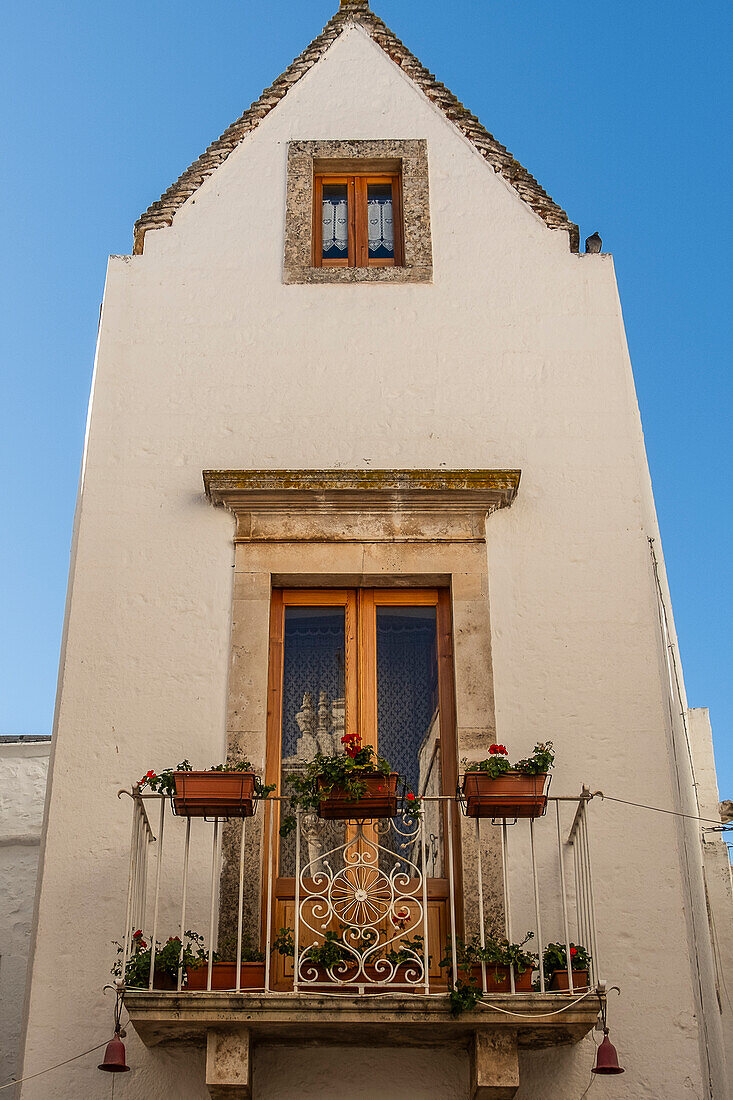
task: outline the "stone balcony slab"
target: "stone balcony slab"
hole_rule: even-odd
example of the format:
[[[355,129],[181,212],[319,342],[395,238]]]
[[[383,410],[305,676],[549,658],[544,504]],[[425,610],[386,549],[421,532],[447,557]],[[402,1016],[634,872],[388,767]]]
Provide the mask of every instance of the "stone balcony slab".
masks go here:
[[[124,1000],[132,1025],[147,1046],[174,1041],[194,1041],[204,1039],[210,1029],[245,1027],[255,1042],[287,1042],[308,1040],[340,1044],[368,1041],[377,1045],[426,1045],[456,1041],[470,1043],[478,1030],[489,1029],[515,1034],[519,1047],[536,1049],[579,1042],[594,1026],[598,1013],[598,1000],[594,992],[582,1000],[566,994],[493,994],[488,1002],[455,1018],[451,1016],[447,995],[427,996],[416,994],[366,994],[362,995],[309,993],[232,993],[222,992],[180,993],[128,991]]]

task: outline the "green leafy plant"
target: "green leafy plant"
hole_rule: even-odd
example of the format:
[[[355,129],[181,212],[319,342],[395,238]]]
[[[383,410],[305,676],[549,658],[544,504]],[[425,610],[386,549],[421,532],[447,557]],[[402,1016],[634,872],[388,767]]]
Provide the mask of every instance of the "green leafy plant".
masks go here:
[[[359,801],[367,792],[366,775],[380,773],[386,777],[392,772],[389,762],[377,754],[371,745],[362,745],[359,734],[353,733],[340,738],[345,747],[345,752],[331,755],[317,753],[307,765],[303,774],[292,774],[288,776],[290,813],[282,817],[280,833],[284,838],[296,828],[296,811],[318,813],[321,800],[328,797],[334,787],[343,790],[348,800]],[[403,812],[412,818],[420,815],[420,801],[410,790],[403,797]]]
[[[175,793],[175,772],[194,770],[187,759],[172,768],[166,769],[157,773],[151,770],[142,777],[138,785],[141,790],[146,787],[151,790],[172,797]],[[238,761],[221,763],[213,766],[208,770],[212,772],[250,772],[254,770],[248,759]],[[275,788],[275,784],[267,785],[263,784],[260,777],[254,776],[254,793],[257,798],[266,798]]]
[[[161,793],[168,796],[172,796],[175,792],[175,786],[174,773],[177,771],[193,771],[192,766],[187,759],[180,763],[174,768],[169,768],[157,773],[150,770],[140,779],[138,785],[141,790],[146,787],[155,792]]]
[[[469,943],[457,939],[456,955],[459,968],[470,972],[471,966],[485,964],[489,967],[514,966],[516,973],[521,974],[528,969],[534,969],[538,961],[537,954],[525,950],[525,945],[535,936],[530,930],[524,940],[519,943],[513,943],[504,938],[497,937],[490,934],[485,935],[483,947],[477,934]],[[441,968],[452,968],[452,955],[448,946],[445,957],[440,962]]]
[[[550,974],[555,971],[567,970],[567,956],[566,945],[561,943],[548,943],[543,953],[543,966],[546,974]],[[591,956],[585,947],[570,942],[571,970],[589,970]]]
[[[530,930],[521,943],[513,943],[504,938],[488,934],[484,938],[484,946],[480,942],[480,937],[476,935],[467,943],[460,939],[456,940],[456,958],[459,969],[465,973],[465,978],[459,977],[454,988],[449,994],[452,1015],[457,1016],[463,1011],[474,1007],[484,994],[472,976],[471,968],[483,964],[487,965],[487,977],[493,967],[497,983],[503,976],[498,973],[498,967],[514,966],[516,974],[521,974],[537,966],[538,954],[524,950],[526,945],[535,935]],[[452,953],[448,944],[445,957],[440,961],[440,967],[452,970]]]
[[[473,1009],[481,999],[482,994],[477,985],[472,982],[465,982],[459,979],[456,983],[455,988],[451,989],[448,995],[449,999],[451,1016],[458,1017],[464,1011]]]
[[[286,958],[294,958],[295,948],[293,930],[288,927],[284,927],[279,930],[277,936],[273,939],[271,951],[276,951],[282,956]]]
[[[324,942],[320,944],[315,944],[305,949],[300,959],[327,970],[340,963],[356,963],[354,955],[347,950],[340,937],[340,933],[329,929],[324,935]]]
[[[511,764],[508,757],[508,751],[504,745],[489,745],[489,757],[477,762],[470,763],[462,761],[466,772],[473,772],[480,771],[495,779],[510,772],[518,772],[525,775],[539,775],[547,773],[554,765],[555,756],[552,742],[537,743],[532,754],[528,757]]]
[[[342,938],[344,930],[349,926],[342,925],[340,931],[329,930],[325,933],[323,943],[311,945],[302,952],[301,959],[325,969],[340,963],[353,964],[357,962],[356,956],[345,945]],[[411,937],[404,937],[390,946],[383,956],[376,952],[367,959],[367,963],[377,963],[381,957],[395,966],[415,963],[415,956],[422,957],[424,948],[423,935],[417,934]],[[286,927],[280,929],[272,944],[272,950],[287,958],[294,958],[295,948],[292,928]],[[360,950],[366,950],[376,939],[378,934],[373,929],[363,929],[361,936]]]
[[[322,944],[313,944],[303,950],[300,959],[327,970],[340,963],[352,963],[356,961],[354,955],[346,948],[341,939],[341,932],[329,930],[324,933],[324,940]],[[292,928],[287,927],[280,929],[272,944],[272,950],[287,958],[294,958],[295,952],[294,934]]]
[[[170,938],[162,944],[156,941],[156,946],[154,967],[156,975],[176,980],[179,967],[190,968],[201,965],[208,960],[208,956],[204,949],[204,938],[195,931],[189,930],[184,933],[183,950],[180,938],[176,936]],[[144,938],[142,930],[138,930],[133,934],[130,954],[126,962],[124,979],[127,986],[133,988],[147,988],[149,983],[151,955],[151,949]],[[115,941],[118,957],[113,966],[111,972],[116,977],[122,977],[122,964],[123,946]]]
[[[422,935],[417,934],[411,937],[404,937],[395,943],[386,951],[385,956],[387,961],[396,966],[415,962],[415,955],[422,959],[424,947],[424,939]],[[430,960],[427,961],[429,966]]]
[[[514,770],[527,775],[533,775],[546,774],[554,765],[555,755],[552,742],[536,743],[532,754],[528,757],[517,761],[514,766]]]
[[[222,937],[217,948],[213,953],[212,962],[216,962],[236,963],[237,957],[237,940],[235,935]],[[241,944],[241,963],[258,963],[264,961],[264,954],[252,946],[249,936],[244,933]],[[209,952],[202,949],[198,952],[197,961],[189,966],[189,969],[208,964],[209,958]]]

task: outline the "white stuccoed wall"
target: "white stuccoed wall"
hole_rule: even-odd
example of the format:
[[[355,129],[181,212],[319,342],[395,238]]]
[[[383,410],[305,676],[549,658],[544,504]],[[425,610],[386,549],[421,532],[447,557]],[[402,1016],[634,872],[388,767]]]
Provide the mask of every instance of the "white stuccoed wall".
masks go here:
[[[674,796],[667,703],[647,539],[657,529],[611,256],[571,255],[566,234],[550,231],[360,29],[349,29],[178,213],[171,228],[147,233],[144,256],[111,258],[101,324],[62,666],[56,751],[24,1070],[30,1072],[108,1038],[112,1006],[101,994],[123,918],[130,804],[114,794],[147,770],[184,757],[204,766],[223,755],[232,569],[232,519],[204,501],[202,468],[437,467],[522,468],[516,504],[490,519],[488,552],[498,730],[515,755],[549,736],[559,750],[554,793],[577,793],[582,782],[632,800],[669,807]],[[623,988],[611,1006],[613,1035],[628,1071],[613,1082],[616,1100],[687,1100],[706,1096],[681,844],[675,820],[606,803],[591,806],[600,932],[606,974]],[[282,273],[287,141],[329,138],[427,138],[435,273],[433,286],[283,286]],[[148,1050],[130,1033],[125,1098],[205,1098],[201,1051]],[[443,1055],[426,1051],[418,1066],[391,1057],[354,1058],[348,1096],[434,1096]],[[578,1047],[522,1056],[521,1100],[572,1100],[586,1087],[594,1049],[590,1038]],[[22,1100],[108,1097],[109,1085],[92,1057],[23,1087]],[[300,1095],[307,1061],[262,1050],[254,1067],[259,1100]],[[705,1017],[719,1100],[725,1095],[718,1019]],[[344,1074],[320,1075],[322,1100],[344,1096]],[[74,942],[77,928],[85,927],[86,951]],[[702,942],[701,967],[710,967],[710,951]]]
[[[705,830],[703,847],[705,878],[715,955],[716,988],[720,1006],[727,1065],[733,1067],[733,879],[729,851],[726,841],[731,841],[731,834],[716,831],[714,826]],[[690,739],[697,783],[697,795],[701,815],[710,822],[719,819],[719,800],[721,795],[727,798],[728,792],[718,792],[710,717],[708,708],[692,708],[689,713]]]
[[[50,747],[49,740],[27,741],[0,741],[0,1085],[16,1075],[19,1052],[28,956],[31,938],[41,832]]]

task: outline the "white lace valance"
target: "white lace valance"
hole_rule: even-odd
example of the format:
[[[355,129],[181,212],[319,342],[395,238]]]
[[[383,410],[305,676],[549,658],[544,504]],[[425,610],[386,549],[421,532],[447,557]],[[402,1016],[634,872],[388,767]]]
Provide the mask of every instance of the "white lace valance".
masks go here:
[[[337,250],[342,253],[346,254],[348,246],[348,210],[346,198],[323,198],[322,242],[324,255],[328,255],[331,250]]]
[[[369,198],[367,203],[368,225],[368,246],[371,254],[383,249],[392,256],[394,252],[394,236],[393,203],[391,197],[380,197],[378,198]]]

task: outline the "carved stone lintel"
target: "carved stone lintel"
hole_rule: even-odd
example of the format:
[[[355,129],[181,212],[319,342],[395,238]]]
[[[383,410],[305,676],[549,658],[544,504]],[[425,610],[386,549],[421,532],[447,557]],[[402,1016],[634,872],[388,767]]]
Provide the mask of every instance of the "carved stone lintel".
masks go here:
[[[431,541],[484,541],[486,514],[510,505],[516,496],[520,478],[519,470],[297,470],[291,471],[221,470],[203,472],[206,494],[213,503],[225,506],[237,516],[236,542],[303,542],[323,540],[330,542]]]

